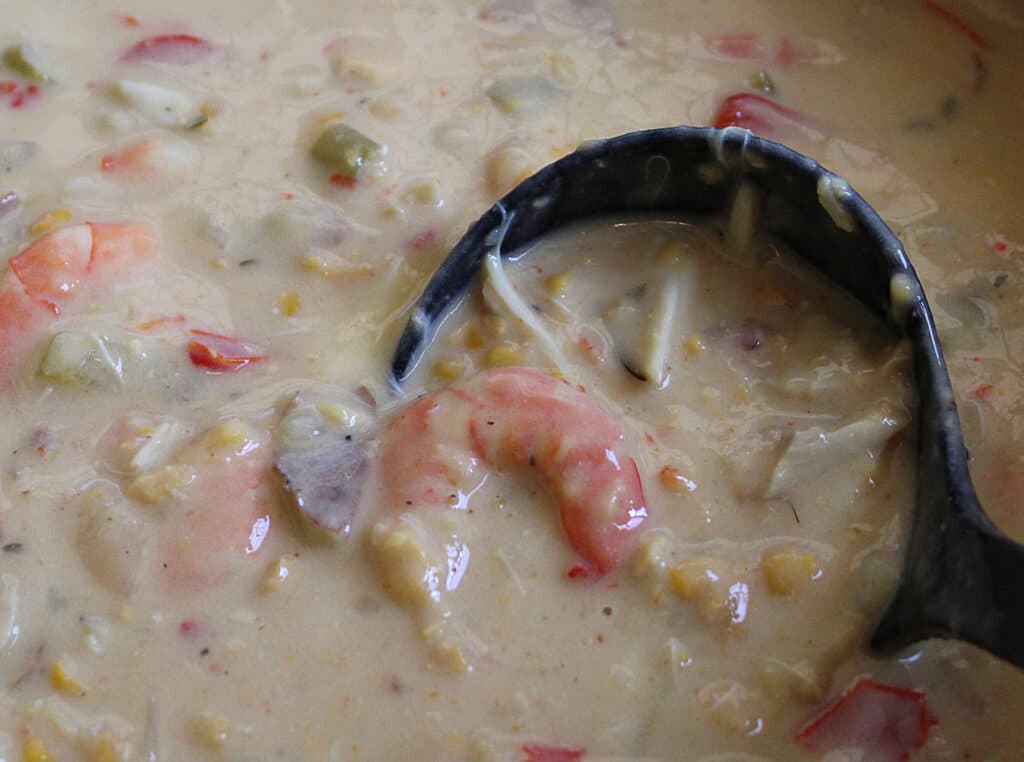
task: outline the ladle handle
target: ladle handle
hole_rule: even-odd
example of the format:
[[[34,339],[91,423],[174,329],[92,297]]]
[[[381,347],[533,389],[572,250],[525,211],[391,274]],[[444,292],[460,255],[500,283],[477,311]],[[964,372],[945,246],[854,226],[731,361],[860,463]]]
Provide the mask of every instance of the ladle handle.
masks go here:
[[[935,327],[922,295],[916,308],[907,315],[906,332],[913,346],[919,395],[917,494],[914,524],[907,545],[905,563],[899,587],[873,636],[872,645],[880,651],[892,652],[929,637],[957,638],[971,643],[1021,668],[1024,662],[1024,548],[1001,533],[983,511],[972,484],[953,393],[939,346]]]
[[[957,520],[945,529],[950,541],[931,558],[931,563],[907,570],[901,587],[874,634],[871,645],[883,652],[896,651],[927,637],[956,638],[973,644],[1014,665],[1024,668],[1024,548],[989,526],[976,527]]]

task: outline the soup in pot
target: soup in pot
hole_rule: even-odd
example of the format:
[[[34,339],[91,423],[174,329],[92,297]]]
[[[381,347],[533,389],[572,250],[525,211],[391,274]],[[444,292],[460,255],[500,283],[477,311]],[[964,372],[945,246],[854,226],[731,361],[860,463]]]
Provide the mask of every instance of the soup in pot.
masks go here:
[[[9,4],[0,33],[0,742],[0,760],[717,760],[1008,760],[1016,758],[1024,679],[1011,667],[960,642],[930,641],[882,659],[866,643],[897,582],[914,503],[915,395],[908,348],[862,308],[773,240],[746,226],[747,198],[723,218],[618,217],[566,228],[484,269],[400,391],[388,384],[389,359],[417,295],[464,228],[521,179],[585,141],[670,124],[737,126],[793,146],[849,180],[902,239],[929,295],[953,380],[980,497],[1010,536],[1024,537],[1014,495],[1024,473],[1017,417],[1022,231],[1015,191],[1022,150],[1007,129],[1024,118],[1016,92],[1024,14],[1010,2],[632,3],[591,0],[141,2],[99,3]]]

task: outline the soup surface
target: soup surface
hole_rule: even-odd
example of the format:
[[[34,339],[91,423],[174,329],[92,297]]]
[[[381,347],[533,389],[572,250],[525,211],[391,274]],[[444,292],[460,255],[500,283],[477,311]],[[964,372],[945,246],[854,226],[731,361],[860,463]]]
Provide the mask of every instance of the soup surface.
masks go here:
[[[1016,760],[1024,677],[992,657],[956,642],[929,641],[888,659],[870,654],[865,643],[897,580],[914,497],[914,391],[906,347],[772,240],[747,235],[736,220],[621,218],[563,230],[482,274],[399,393],[386,382],[390,356],[415,297],[464,228],[518,181],[586,140],[670,124],[737,125],[793,146],[846,178],[901,236],[930,297],[953,379],[979,494],[991,515],[1010,536],[1024,538],[1017,496],[1024,481],[1024,435],[1017,427],[1022,335],[1020,173],[1024,12],[1011,2],[607,2],[600,0],[95,3],[6,3],[0,43],[0,665],[0,760],[734,760]]]

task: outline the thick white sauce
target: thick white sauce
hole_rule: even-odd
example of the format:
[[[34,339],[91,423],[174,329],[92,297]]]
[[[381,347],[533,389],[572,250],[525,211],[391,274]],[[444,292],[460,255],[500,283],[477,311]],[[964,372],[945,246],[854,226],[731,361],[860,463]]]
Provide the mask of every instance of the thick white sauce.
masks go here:
[[[1009,2],[935,3],[607,3],[596,0],[499,0],[495,2],[199,2],[6,4],[0,46],[28,59],[43,81],[12,56],[0,73],[0,403],[0,760],[749,759],[1016,759],[1024,680],[1012,669],[960,643],[929,642],[891,659],[874,658],[863,645],[898,570],[912,500],[913,400],[904,355],[862,314],[749,231],[667,221],[618,221],[563,232],[503,269],[543,334],[523,326],[491,282],[467,295],[399,399],[385,383],[389,356],[416,294],[464,227],[520,178],[585,141],[656,125],[740,123],[817,158],[868,199],[905,242],[937,315],[982,502],[1006,532],[1024,538],[1016,497],[1024,472],[1019,416],[1021,327],[1019,178],[1023,13]],[[271,466],[295,441],[300,463],[316,426],[365,478],[357,511],[336,520],[337,538],[300,515]],[[880,742],[869,721],[829,737],[812,718],[864,677],[859,694],[897,718],[927,702],[918,722]],[[602,453],[592,481],[611,473],[614,496],[580,519],[558,511],[589,486],[565,454],[575,444]],[[328,166],[314,148],[322,131],[343,122],[371,139]],[[627,515],[630,531],[589,543],[585,534],[627,504],[641,482],[644,512]],[[508,364],[539,369],[527,384],[543,399],[499,389]],[[449,493],[415,492],[436,458]],[[438,409],[441,417],[419,431],[415,414]],[[448,504],[402,508],[427,494]],[[491,415],[501,434],[479,434]]]

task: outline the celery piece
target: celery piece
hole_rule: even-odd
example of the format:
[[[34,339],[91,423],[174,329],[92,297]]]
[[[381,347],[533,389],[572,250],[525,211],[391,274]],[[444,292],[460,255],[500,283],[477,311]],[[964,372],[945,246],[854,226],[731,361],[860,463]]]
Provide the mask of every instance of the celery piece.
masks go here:
[[[52,79],[45,66],[45,58],[38,47],[30,43],[22,43],[5,48],[2,59],[6,67],[25,78],[39,82],[46,82]]]
[[[311,156],[331,168],[349,177],[355,177],[364,165],[381,162],[386,152],[386,147],[377,143],[357,130],[344,123],[336,122],[325,127],[311,148]]]

